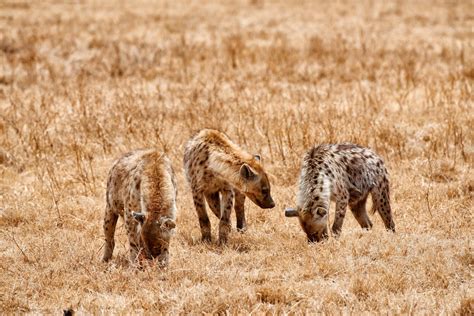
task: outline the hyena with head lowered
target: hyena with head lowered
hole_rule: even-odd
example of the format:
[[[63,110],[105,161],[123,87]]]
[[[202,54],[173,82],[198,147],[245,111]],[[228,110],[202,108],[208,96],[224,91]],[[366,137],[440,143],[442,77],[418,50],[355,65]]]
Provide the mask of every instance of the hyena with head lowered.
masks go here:
[[[112,256],[115,243],[114,236],[117,220],[120,215],[124,218],[130,249],[131,261],[147,259],[157,259],[160,264],[164,265],[168,264],[170,239],[175,227],[176,205],[176,183],[173,169],[169,160],[163,153],[151,149],[149,150],[139,150],[127,153],[115,162],[108,176],[106,196],[106,207],[104,220],[105,246],[103,261],[108,261]]]
[[[298,216],[301,225],[310,242],[319,241],[327,237],[328,215],[330,200],[336,201],[335,219],[332,228],[333,234],[338,235],[341,230],[347,207],[348,205],[356,219],[362,228],[370,229],[372,225],[366,210],[366,201],[370,192],[373,203],[373,211],[379,213],[387,229],[395,231],[390,202],[388,173],[381,158],[371,150],[354,144],[345,143],[341,144],[320,145],[312,148],[304,156],[300,175],[296,209],[286,209],[285,214],[288,217]]]
[[[224,133],[209,129],[204,129],[199,132],[188,141],[185,148],[184,159],[185,172],[192,191],[194,203],[198,215],[203,241],[211,241],[211,228],[204,201],[206,200],[211,211],[220,219],[219,230],[219,243],[226,243],[231,229],[230,216],[235,198],[235,210],[238,230],[244,230],[246,226],[244,208],[245,196],[249,197],[255,204],[262,208],[273,208],[275,204],[270,193],[270,183],[261,163],[259,156],[248,153],[232,142]]]

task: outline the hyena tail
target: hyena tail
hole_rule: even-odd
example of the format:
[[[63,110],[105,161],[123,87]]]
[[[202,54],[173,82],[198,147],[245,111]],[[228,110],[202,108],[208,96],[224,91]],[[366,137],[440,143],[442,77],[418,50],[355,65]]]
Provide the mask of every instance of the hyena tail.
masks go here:
[[[390,194],[389,183],[388,179],[385,175],[378,184],[373,189],[371,193],[373,205],[372,208],[372,213],[378,212],[381,217],[383,221],[385,226],[388,230],[395,231],[395,225],[393,219],[391,207],[390,202]]]

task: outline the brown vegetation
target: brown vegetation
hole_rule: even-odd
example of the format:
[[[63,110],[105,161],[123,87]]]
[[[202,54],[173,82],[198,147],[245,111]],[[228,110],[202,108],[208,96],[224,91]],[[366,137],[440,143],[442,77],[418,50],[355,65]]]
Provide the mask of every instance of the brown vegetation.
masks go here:
[[[59,312],[67,308],[87,312],[112,311],[129,313],[147,310],[171,313],[208,312],[255,313],[368,311],[393,314],[448,313],[473,314],[473,258],[474,116],[472,92],[474,56],[472,27],[474,19],[471,1],[263,1],[75,2],[57,3],[0,1],[0,308],[1,312]],[[316,143],[348,141],[371,147],[384,158],[391,176],[392,204],[398,233],[386,233],[379,217],[373,216],[374,230],[363,232],[352,216],[347,216],[340,238],[309,246],[296,220],[284,219],[283,208],[294,204],[298,171],[303,152]],[[119,221],[116,251],[110,264],[100,263],[103,241],[102,225],[106,177],[113,160],[128,150],[152,146],[168,152],[178,176],[178,232],[172,242],[169,268],[160,271],[156,266],[138,270],[128,264],[127,241],[123,222]],[[191,196],[182,172],[183,145],[193,132],[204,127],[220,129],[245,148],[262,155],[266,169],[272,174],[272,194],[278,207],[267,211],[247,202],[248,231],[243,235],[233,230],[228,247],[202,244]],[[214,237],[218,221],[212,218]]]

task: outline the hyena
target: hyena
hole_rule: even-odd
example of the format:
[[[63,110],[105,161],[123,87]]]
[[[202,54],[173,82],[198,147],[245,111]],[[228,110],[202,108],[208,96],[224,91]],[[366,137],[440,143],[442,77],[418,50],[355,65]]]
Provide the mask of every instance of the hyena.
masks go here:
[[[348,204],[356,219],[362,228],[370,229],[372,225],[366,210],[366,201],[370,192],[373,203],[373,212],[378,211],[387,229],[395,231],[390,202],[388,173],[381,158],[371,150],[354,144],[345,143],[341,144],[320,145],[312,148],[304,156],[300,175],[296,209],[286,209],[285,213],[286,217],[298,216],[300,223],[310,242],[319,241],[327,237],[328,215],[330,200],[335,201],[336,205],[335,218],[332,228],[333,235],[338,235],[341,230]]]
[[[105,236],[105,246],[103,261],[108,261],[112,256],[114,245],[114,236],[117,220],[119,216],[124,218],[130,249],[130,257],[132,261],[147,259],[157,259],[160,264],[164,265],[168,264],[170,238],[175,229],[176,199],[177,193],[174,173],[170,161],[163,153],[151,149],[149,150],[139,150],[127,153],[115,162],[109,173],[107,182],[106,201],[106,207],[103,227]]]
[[[185,172],[191,188],[195,207],[198,215],[203,241],[211,241],[211,228],[204,201],[205,200],[213,213],[220,219],[219,230],[219,242],[222,244],[226,243],[231,229],[230,216],[235,198],[235,208],[237,224],[237,229],[243,231],[246,227],[246,222],[244,210],[245,197],[249,198],[257,205],[262,208],[273,208],[275,204],[270,193],[270,185],[267,175],[262,166],[260,156],[248,153],[231,141],[224,133],[209,129],[204,129],[199,132],[188,141],[185,148],[184,159]]]

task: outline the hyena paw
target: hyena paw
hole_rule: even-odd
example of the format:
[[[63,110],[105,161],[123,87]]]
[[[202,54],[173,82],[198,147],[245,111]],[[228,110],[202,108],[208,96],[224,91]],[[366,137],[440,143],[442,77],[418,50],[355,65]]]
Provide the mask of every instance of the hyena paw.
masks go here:
[[[201,239],[202,242],[207,243],[211,243],[212,241],[211,235],[203,235]]]
[[[243,225],[237,225],[237,231],[241,233],[243,233],[247,231],[247,225],[245,224],[241,224]]]

